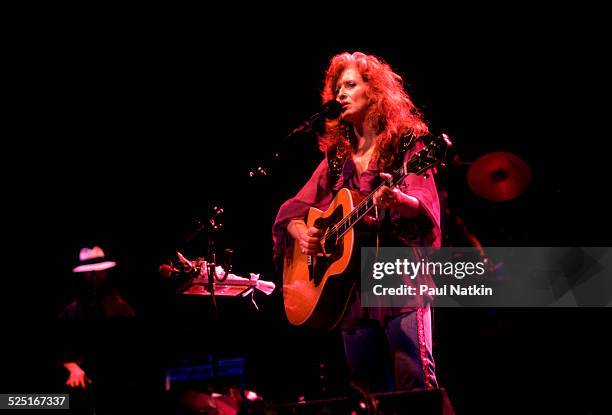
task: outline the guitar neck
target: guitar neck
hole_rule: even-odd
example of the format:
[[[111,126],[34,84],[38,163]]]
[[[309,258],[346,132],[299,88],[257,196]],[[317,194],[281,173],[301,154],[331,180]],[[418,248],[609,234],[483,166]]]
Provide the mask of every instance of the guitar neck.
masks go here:
[[[333,233],[333,237],[340,238],[362,219],[375,205],[374,202],[374,192],[368,196],[351,211],[347,216],[337,223],[334,227],[328,234],[328,235]],[[382,187],[382,183],[377,189]]]
[[[374,200],[374,196],[377,191],[385,185],[391,187],[395,186],[403,180],[408,175],[399,173],[393,174],[393,179],[384,181],[371,193],[363,200],[345,217],[335,225],[333,229],[327,234],[335,238],[340,238],[361,220],[375,206]]]
[[[372,192],[363,200],[345,217],[335,225],[333,229],[328,232],[329,237],[340,238],[361,220],[375,206],[374,201],[374,196],[377,191],[384,186],[394,187],[400,184],[408,174],[414,173],[418,175],[422,174],[434,165],[421,166],[417,163],[411,161],[405,166],[399,168],[393,171],[391,179],[385,180]]]
[[[390,179],[384,181],[345,217],[332,227],[325,237],[326,240],[335,239],[339,239],[364,217],[374,206],[374,195],[381,187],[385,186],[394,187],[400,184],[408,174],[422,175],[429,169],[441,163],[446,157],[447,150],[452,144],[449,138],[446,134],[442,134],[434,139],[422,149],[417,152],[406,162],[400,167],[392,171]]]

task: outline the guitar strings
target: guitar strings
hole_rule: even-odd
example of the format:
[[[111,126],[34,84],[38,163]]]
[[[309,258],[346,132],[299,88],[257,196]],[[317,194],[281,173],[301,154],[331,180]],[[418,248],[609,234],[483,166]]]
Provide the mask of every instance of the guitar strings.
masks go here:
[[[337,241],[341,237],[371,209],[375,204],[367,205],[371,202],[373,202],[374,194],[383,186],[391,183],[384,181],[354,209],[346,217],[342,219],[327,232],[324,237],[326,245],[332,238]],[[396,181],[398,182],[408,175],[405,171],[414,172],[419,175],[436,164],[434,163],[428,166],[424,166],[418,167],[424,152],[425,153],[433,150],[427,147],[416,153],[408,162],[406,170],[402,167],[394,170],[392,176],[403,175]],[[361,209],[365,207],[364,213],[360,213]]]

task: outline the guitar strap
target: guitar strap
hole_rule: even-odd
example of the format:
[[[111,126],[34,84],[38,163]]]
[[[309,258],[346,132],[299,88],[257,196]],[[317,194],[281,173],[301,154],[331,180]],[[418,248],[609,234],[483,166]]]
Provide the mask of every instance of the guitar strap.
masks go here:
[[[346,156],[341,156],[338,154],[337,147],[335,147],[327,152],[327,156],[329,172],[329,182],[332,189],[332,194],[335,196],[337,192],[334,188],[341,176]]]

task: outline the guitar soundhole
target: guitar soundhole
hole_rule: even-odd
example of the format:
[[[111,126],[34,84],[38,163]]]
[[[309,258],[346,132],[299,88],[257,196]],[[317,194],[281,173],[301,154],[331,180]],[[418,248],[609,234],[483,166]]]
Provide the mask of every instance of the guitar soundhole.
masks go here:
[[[332,254],[332,255],[337,252],[339,247],[337,243],[338,241],[337,235],[335,238],[333,237],[325,241],[324,245],[326,254]],[[340,243],[342,243],[341,241],[340,239]]]

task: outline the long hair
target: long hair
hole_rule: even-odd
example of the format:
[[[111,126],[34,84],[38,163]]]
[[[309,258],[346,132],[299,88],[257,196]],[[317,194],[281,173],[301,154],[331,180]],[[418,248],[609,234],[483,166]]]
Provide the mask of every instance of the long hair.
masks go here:
[[[350,67],[356,68],[368,86],[367,93],[369,104],[368,114],[365,121],[369,127],[376,131],[377,135],[376,145],[373,156],[377,160],[379,168],[383,170],[394,165],[400,138],[405,135],[410,134],[419,137],[428,134],[428,127],[421,115],[404,89],[402,78],[392,70],[390,66],[379,58],[359,52],[339,54],[333,57],[326,73],[324,85],[321,96],[323,103],[336,98],[336,84],[343,71]],[[356,145],[352,130],[347,123],[336,120],[330,120],[325,123],[324,131],[319,137],[319,147],[324,153],[334,149],[339,156],[346,156]]]

